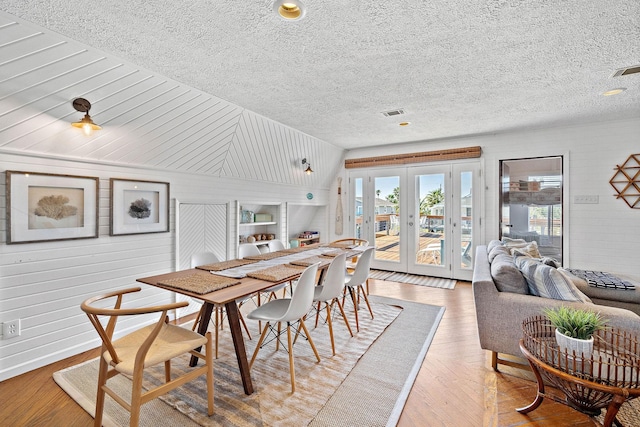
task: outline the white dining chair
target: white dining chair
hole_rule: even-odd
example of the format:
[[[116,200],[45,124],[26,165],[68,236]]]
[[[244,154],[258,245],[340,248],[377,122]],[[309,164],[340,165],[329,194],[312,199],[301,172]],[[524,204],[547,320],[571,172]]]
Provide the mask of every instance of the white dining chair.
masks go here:
[[[317,329],[322,303],[326,311],[326,321],[328,325],[333,354],[336,355],[332,320],[331,315],[332,309],[336,303],[341,313],[346,326],[351,336],[354,336],[340,299],[343,295],[345,283],[344,278],[346,267],[346,253],[342,253],[334,258],[328,267],[321,284],[315,287],[314,292],[314,303],[317,303],[315,325]]]
[[[291,391],[295,393],[295,374],[292,333],[291,326],[298,324],[304,333],[315,355],[318,362],[320,362],[320,357],[306,326],[304,322],[304,318],[311,308],[313,303],[315,283],[319,262],[306,268],[301,275],[293,292],[292,298],[275,299],[264,304],[249,313],[247,317],[250,319],[267,322],[258,342],[249,365],[251,369],[268,333],[272,333],[275,337],[276,343],[276,350],[278,350],[280,342],[280,335],[285,332],[281,330],[281,324],[286,322],[287,344],[290,371]]]
[[[250,256],[256,256],[261,255],[261,253],[257,246],[249,243],[250,244],[243,244],[239,245],[238,258],[241,259]],[[286,296],[286,289],[287,283],[282,283],[269,288],[260,293],[265,295],[268,302],[272,299],[277,298],[276,292],[283,290],[283,297]],[[261,305],[261,298],[259,293],[256,305],[259,306]],[[288,283],[291,285],[291,282]]]
[[[356,326],[357,331],[359,331],[358,302],[361,294],[365,301],[372,318],[374,317],[367,295],[365,287],[367,285],[370,268],[371,263],[375,249],[374,247],[368,247],[359,257],[353,274],[345,274],[344,280],[345,284],[345,288],[351,295],[354,307]]]
[[[272,252],[280,251],[285,249],[284,243],[280,240],[274,239],[275,240],[270,240],[268,243],[269,251]]]

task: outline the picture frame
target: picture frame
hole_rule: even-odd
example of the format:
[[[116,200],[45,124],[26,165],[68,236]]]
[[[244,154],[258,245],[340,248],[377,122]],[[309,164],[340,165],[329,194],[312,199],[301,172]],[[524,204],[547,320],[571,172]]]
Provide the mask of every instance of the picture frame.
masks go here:
[[[130,179],[110,178],[110,202],[111,206],[110,227],[110,235],[124,235],[169,232],[169,202],[170,184],[166,182],[143,181]]]
[[[95,177],[6,170],[7,232],[6,243],[10,244],[93,238],[98,238],[99,192],[99,178]]]

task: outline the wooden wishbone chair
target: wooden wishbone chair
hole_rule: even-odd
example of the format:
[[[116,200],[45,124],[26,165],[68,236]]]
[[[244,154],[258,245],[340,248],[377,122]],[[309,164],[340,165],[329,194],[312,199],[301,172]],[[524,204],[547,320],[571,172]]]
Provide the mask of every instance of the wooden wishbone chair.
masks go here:
[[[104,408],[105,393],[109,394],[115,401],[130,412],[130,426],[138,426],[139,422],[141,405],[204,374],[207,376],[208,415],[212,415],[214,410],[213,365],[211,332],[204,336],[185,328],[168,323],[168,311],[189,305],[186,301],[163,305],[138,308],[121,308],[124,295],[141,291],[140,286],[116,291],[87,299],[81,305],[81,309],[86,313],[102,340],[102,348],[100,360],[94,426],[101,426]],[[117,339],[113,339],[118,317],[140,315],[159,312],[159,318],[155,323],[148,325]],[[194,368],[182,376],[171,379],[171,359],[187,353],[205,360],[204,366]],[[164,362],[165,372],[165,384],[144,392],[142,385],[144,369]],[[107,385],[107,380],[119,374],[126,374],[132,377],[132,390],[130,403],[126,401]],[[104,300],[115,300],[111,308],[104,308]],[[193,350],[202,346],[206,348],[205,354]]]

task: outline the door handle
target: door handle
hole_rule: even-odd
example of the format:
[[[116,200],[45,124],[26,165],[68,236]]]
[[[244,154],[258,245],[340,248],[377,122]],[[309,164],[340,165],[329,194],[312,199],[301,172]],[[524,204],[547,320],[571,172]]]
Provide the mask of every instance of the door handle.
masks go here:
[[[409,226],[413,226],[415,224],[413,222],[409,222],[408,224]]]

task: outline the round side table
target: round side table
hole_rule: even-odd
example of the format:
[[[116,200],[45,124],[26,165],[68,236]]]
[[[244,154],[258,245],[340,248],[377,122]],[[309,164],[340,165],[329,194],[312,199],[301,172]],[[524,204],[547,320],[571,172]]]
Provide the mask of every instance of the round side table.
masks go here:
[[[536,378],[538,388],[536,396],[532,403],[516,410],[521,413],[525,414],[536,409],[546,397],[564,404],[591,416],[600,415],[601,409],[606,408],[604,426],[609,427],[614,423],[621,425],[615,417],[620,407],[625,401],[640,397],[640,344],[638,337],[626,331],[610,328],[598,332],[594,337],[594,351],[590,357],[560,351],[555,340],[555,329],[544,315],[527,318],[523,323],[523,337],[520,341],[520,349],[528,361]],[[565,398],[561,399],[552,394],[545,393],[545,384],[549,384],[562,392]]]

